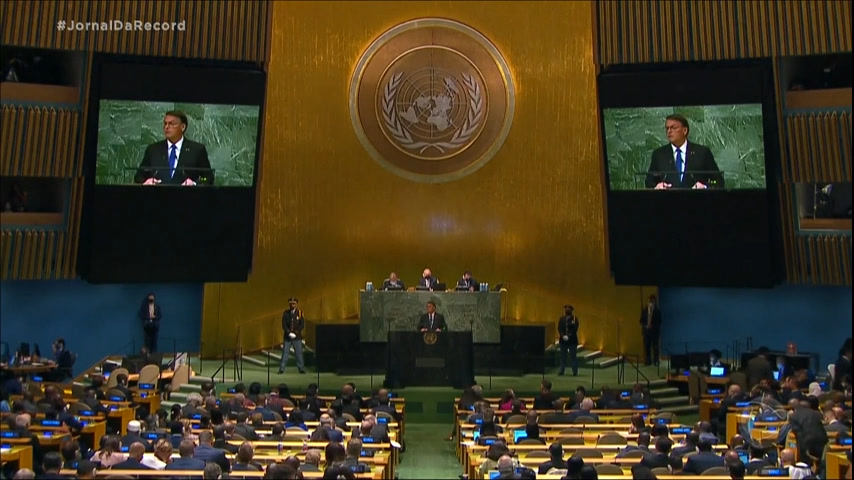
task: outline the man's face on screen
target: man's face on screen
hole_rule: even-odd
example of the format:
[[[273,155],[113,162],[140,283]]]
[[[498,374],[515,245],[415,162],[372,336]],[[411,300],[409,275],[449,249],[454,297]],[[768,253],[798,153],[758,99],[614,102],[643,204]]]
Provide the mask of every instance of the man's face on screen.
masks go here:
[[[676,120],[667,120],[665,126],[667,137],[671,144],[681,146],[687,137],[688,130],[682,123]]]
[[[181,119],[176,117],[167,115],[164,119],[164,136],[173,143],[178,141],[182,137],[186,127],[186,125],[182,123]]]

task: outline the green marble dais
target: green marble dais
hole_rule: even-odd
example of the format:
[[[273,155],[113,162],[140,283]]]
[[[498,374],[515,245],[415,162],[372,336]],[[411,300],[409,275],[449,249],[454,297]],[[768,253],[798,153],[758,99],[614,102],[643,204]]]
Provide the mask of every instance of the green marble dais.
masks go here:
[[[668,143],[664,128],[666,115],[676,113],[682,114],[688,119],[690,128],[688,140],[710,147],[720,170],[724,172],[726,189],[766,189],[764,141],[761,104],[740,104],[736,105],[604,109],[603,114],[605,133],[607,162],[612,190],[628,190],[643,189],[653,150]]]
[[[185,133],[186,138],[204,144],[215,175],[215,186],[253,186],[259,117],[259,106],[245,106],[113,100],[101,100],[99,109],[96,184],[132,184],[135,170],[141,162],[146,148],[153,143],[165,140],[163,132],[163,116],[169,110],[183,111],[188,117],[188,127]]]
[[[426,313],[426,303],[432,299],[437,304],[437,313],[444,315],[450,331],[473,331],[473,343],[500,343],[501,294],[497,292],[389,292],[376,291],[372,292],[360,291],[360,341],[386,343],[389,325],[392,331],[415,331],[422,314]]]

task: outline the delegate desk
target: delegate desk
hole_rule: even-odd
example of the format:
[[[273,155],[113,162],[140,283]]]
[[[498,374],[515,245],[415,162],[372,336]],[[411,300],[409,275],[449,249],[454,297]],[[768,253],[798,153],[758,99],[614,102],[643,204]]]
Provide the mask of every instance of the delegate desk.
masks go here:
[[[8,462],[17,462],[18,466],[18,469],[28,469],[32,470],[33,466],[32,446],[28,445],[15,445],[13,446],[0,448],[0,464],[4,465]]]
[[[369,292],[361,290],[360,295],[360,342],[383,343],[387,342],[389,332],[410,332],[415,331],[422,314],[426,313],[426,303],[431,300],[436,303],[438,313],[443,315],[451,332],[464,331],[472,331],[473,343],[500,343],[501,292],[440,292],[418,291],[413,292],[399,291],[388,292],[378,291]]]

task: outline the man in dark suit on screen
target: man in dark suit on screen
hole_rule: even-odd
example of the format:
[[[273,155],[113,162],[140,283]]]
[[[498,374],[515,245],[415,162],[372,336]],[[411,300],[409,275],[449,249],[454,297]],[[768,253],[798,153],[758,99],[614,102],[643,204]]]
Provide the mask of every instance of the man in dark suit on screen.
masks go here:
[[[658,365],[659,361],[659,342],[661,323],[661,312],[657,304],[657,300],[655,295],[651,295],[647,306],[642,309],[640,321],[644,344],[644,350],[646,355],[645,364],[649,365],[653,364]]]
[[[165,114],[163,128],[165,140],[154,143],[147,147],[134,179],[135,183],[140,183],[144,185],[155,185],[162,184],[192,186],[200,183],[210,185],[214,184],[214,176],[205,146],[200,143],[187,139],[184,134],[188,126],[188,120],[186,114],[180,111],[170,111]]]
[[[645,183],[646,188],[651,188],[657,190],[665,190],[673,188],[694,189],[723,188],[723,177],[715,161],[713,154],[708,147],[688,141],[689,123],[685,117],[679,114],[667,115],[665,127],[669,143],[653,151]]]
[[[421,333],[432,332],[442,332],[447,330],[447,325],[443,315],[436,313],[436,304],[432,301],[427,301],[427,313],[423,314],[419,320],[418,329]]]

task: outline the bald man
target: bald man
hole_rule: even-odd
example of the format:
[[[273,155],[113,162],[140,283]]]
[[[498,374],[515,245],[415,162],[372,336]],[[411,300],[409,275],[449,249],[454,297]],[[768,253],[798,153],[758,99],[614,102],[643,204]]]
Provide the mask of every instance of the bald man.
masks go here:
[[[139,442],[135,442],[130,445],[127,460],[112,467],[112,470],[151,470],[151,468],[141,463],[146,449],[145,445]]]
[[[498,479],[520,479],[521,477],[515,472],[515,468],[512,461],[511,457],[507,455],[502,455],[499,459],[497,463],[497,469],[499,473]]]
[[[828,432],[834,432],[838,433],[849,432],[851,429],[841,422],[845,416],[843,408],[835,406],[825,412],[825,420],[827,424],[824,429]]]
[[[780,461],[782,468],[789,468],[789,477],[795,479],[800,479],[812,475],[812,472],[809,466],[803,462],[795,462],[795,450],[787,448],[780,453]]]
[[[432,272],[429,268],[425,268],[422,273],[422,278],[419,280],[418,287],[423,288],[427,288],[431,290],[436,287],[439,282],[437,278],[433,277]]]

